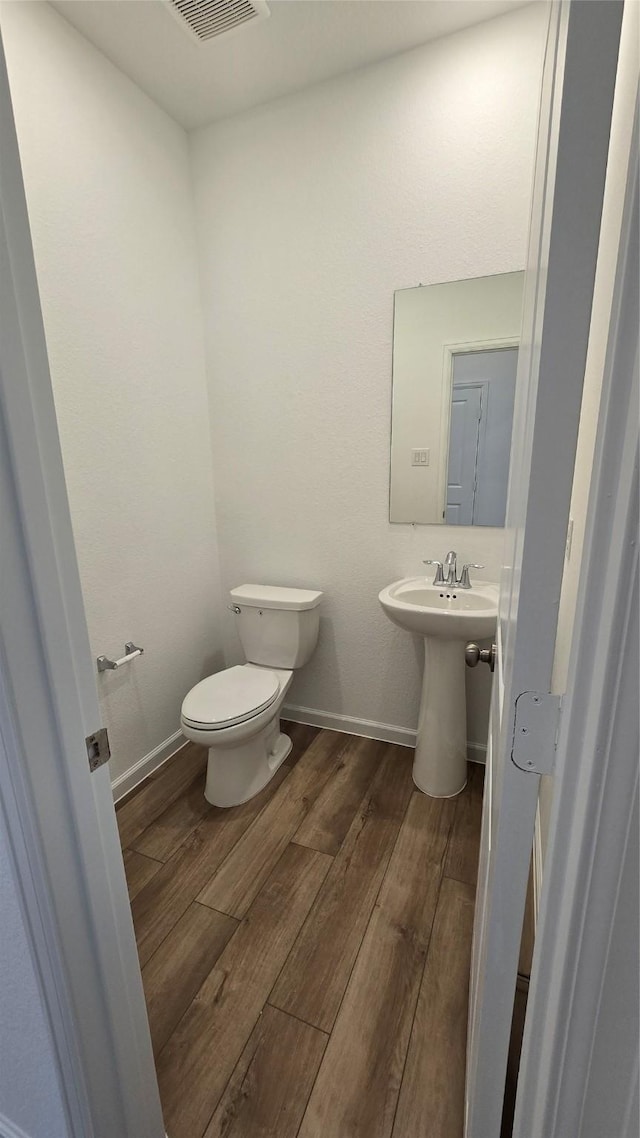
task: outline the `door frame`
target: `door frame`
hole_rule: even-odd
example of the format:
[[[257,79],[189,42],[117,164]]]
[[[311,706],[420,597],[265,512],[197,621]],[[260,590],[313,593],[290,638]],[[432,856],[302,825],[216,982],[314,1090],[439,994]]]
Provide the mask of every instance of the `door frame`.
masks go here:
[[[615,0],[553,3],[544,69],[517,386],[497,635],[498,654],[488,752],[473,948],[473,974],[469,1025],[465,1134],[470,1138],[497,1138],[500,1129],[519,952],[541,774],[549,770],[554,757],[557,698],[550,695],[568,522],[592,307],[623,5]],[[516,723],[521,709],[538,704],[534,726]],[[529,743],[530,753],[520,761],[515,745]],[[546,726],[547,737],[535,727]]]
[[[4,60],[0,58],[0,427],[5,461],[0,466],[0,489],[9,507],[3,537],[13,552],[3,583],[4,601],[0,613],[0,797],[7,824],[14,873],[55,1050],[72,1138],[158,1138],[164,1136],[138,962],[118,840],[107,766],[90,775],[82,739],[101,724],[62,466],[19,160]],[[572,925],[550,950],[545,933],[554,907],[562,902],[564,884],[551,872],[544,884],[543,910],[535,966],[540,980],[532,983],[532,1005],[544,1010],[543,973],[553,966],[564,971],[573,966],[576,928]],[[607,461],[623,452],[626,424],[614,416],[610,389],[600,412],[608,427],[594,474],[593,501],[607,493]],[[585,820],[569,813],[562,851],[556,838],[551,848],[552,865],[581,848]],[[528,1017],[524,1075],[533,1080],[535,1051],[545,1026]],[[577,701],[562,730],[565,755],[582,743]],[[552,826],[557,836],[563,819],[560,805],[570,793],[568,762],[558,768],[558,801]],[[611,565],[624,569],[625,534],[618,528],[612,536]],[[585,580],[593,581],[599,553],[594,539],[585,555]],[[607,608],[601,615],[601,634],[614,634],[616,614]],[[576,644],[589,633],[584,604],[577,614]],[[573,869],[585,868],[581,857]]]
[[[0,598],[0,815],[6,825],[11,871],[20,903],[50,1033],[69,1134],[74,1138],[163,1138],[164,1131],[145,1003],[107,764],[90,774],[84,737],[100,728],[101,721],[66,490],[15,126],[4,56],[0,48],[0,509],[2,513],[2,594]]]
[[[610,324],[568,680],[558,740],[550,832],[537,927],[518,1086],[513,1138],[563,1138],[581,1133],[583,1105],[620,882],[638,790],[639,451],[639,382],[640,238],[639,215],[640,165],[638,130],[640,116],[636,107]],[[627,1118],[628,1135],[638,1132],[631,1114],[637,1092],[638,1041],[635,1056],[630,1058],[625,1101],[619,1115]]]

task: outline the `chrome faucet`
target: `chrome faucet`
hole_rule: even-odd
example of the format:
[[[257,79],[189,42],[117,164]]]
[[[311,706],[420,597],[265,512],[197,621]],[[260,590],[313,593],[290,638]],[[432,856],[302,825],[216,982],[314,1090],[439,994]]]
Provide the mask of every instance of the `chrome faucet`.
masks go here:
[[[452,550],[446,554],[444,565],[448,571],[445,583],[449,586],[455,586],[457,582],[457,552]]]
[[[457,552],[452,550],[447,553],[444,562],[433,559],[428,559],[422,562],[426,565],[436,565],[436,572],[433,582],[433,586],[445,586],[469,591],[472,587],[469,575],[469,569],[483,569],[483,565],[468,563],[463,566],[460,577],[457,576]]]
[[[433,582],[434,585],[446,585],[450,587],[456,585],[456,573],[457,555],[455,551],[451,551],[447,553],[444,563],[438,560],[428,559],[422,562],[426,565],[436,565],[436,573]],[[444,571],[446,567],[447,573],[446,578]]]

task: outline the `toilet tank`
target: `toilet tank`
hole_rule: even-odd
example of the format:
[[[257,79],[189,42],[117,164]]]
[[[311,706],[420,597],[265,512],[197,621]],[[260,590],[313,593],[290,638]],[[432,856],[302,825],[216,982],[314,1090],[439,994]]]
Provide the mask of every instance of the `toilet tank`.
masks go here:
[[[297,669],[307,662],[316,646],[319,626],[319,607],[323,592],[312,590],[247,584],[232,589],[229,594],[236,613],[238,630],[247,662],[281,669]]]

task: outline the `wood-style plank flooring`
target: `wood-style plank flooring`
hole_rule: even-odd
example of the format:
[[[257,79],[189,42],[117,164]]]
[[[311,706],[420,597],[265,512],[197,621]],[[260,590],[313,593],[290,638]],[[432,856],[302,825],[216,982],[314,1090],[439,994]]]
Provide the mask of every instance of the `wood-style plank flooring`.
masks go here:
[[[411,779],[412,750],[297,724],[285,724],[295,747],[268,787],[251,802],[227,811],[209,806],[203,796],[206,751],[190,743],[119,805],[117,812],[166,1127],[171,1138],[462,1138],[468,980],[482,800],[482,769],[471,765],[468,785],[457,799],[432,800],[415,789]]]

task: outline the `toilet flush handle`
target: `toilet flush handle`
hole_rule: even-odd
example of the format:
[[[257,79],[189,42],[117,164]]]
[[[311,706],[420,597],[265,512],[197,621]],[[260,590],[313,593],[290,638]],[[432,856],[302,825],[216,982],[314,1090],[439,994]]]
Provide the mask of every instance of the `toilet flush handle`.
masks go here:
[[[238,606],[234,604],[230,605],[228,605],[228,609],[238,615],[241,613],[241,608]]]

